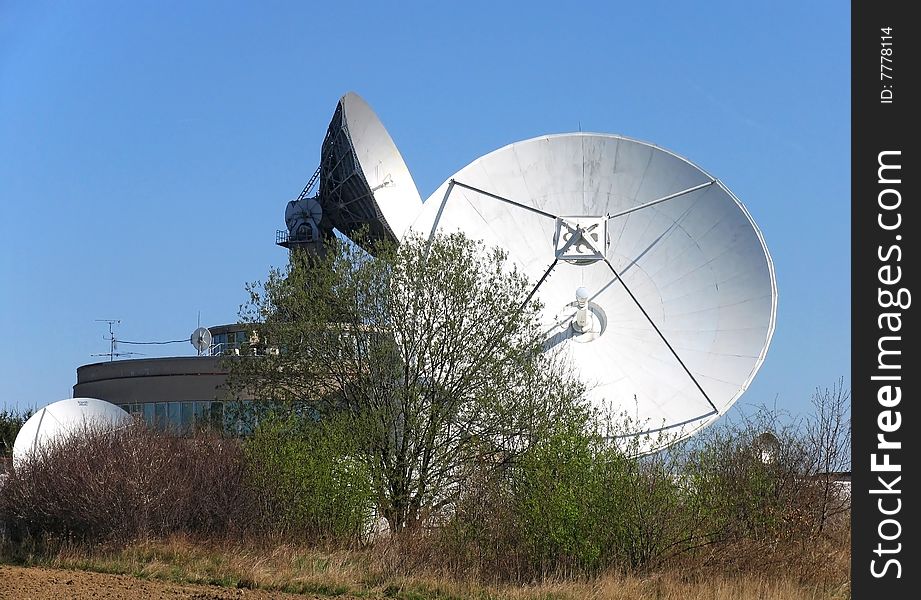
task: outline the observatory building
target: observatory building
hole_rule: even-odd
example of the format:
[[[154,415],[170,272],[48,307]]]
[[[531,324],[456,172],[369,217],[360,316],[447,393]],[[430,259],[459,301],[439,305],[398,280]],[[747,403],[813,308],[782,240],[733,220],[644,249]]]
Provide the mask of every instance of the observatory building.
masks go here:
[[[26,420],[16,436],[12,453],[14,462],[25,460],[32,453],[47,443],[62,440],[86,427],[97,429],[113,430],[121,428],[131,423],[131,417],[124,411],[115,405],[99,399],[75,397],[58,401],[41,408]]]
[[[777,291],[773,264],[762,234],[744,205],[721,181],[688,160],[659,146],[617,135],[581,132],[537,137],[509,145],[482,156],[452,175],[423,203],[409,170],[385,128],[365,101],[352,92],[340,98],[321,147],[320,164],[297,198],[286,204],[284,229],[275,233],[277,245],[320,253],[335,230],[371,250],[376,239],[398,243],[410,229],[429,239],[442,232],[460,232],[506,251],[511,263],[534,283],[530,295],[541,300],[546,347],[566,354],[588,388],[588,399],[597,407],[629,417],[633,430],[622,436],[650,450],[690,436],[723,415],[747,389],[765,359],[775,326]],[[224,399],[218,391],[227,374],[209,348],[208,356],[120,361],[80,366],[75,394],[107,399],[152,422],[186,423],[221,414]],[[246,333],[229,327],[210,330],[215,345],[230,352]]]
[[[151,426],[181,430],[202,426],[228,428],[225,418],[225,404],[250,398],[231,398],[224,387],[228,372],[222,361],[228,356],[238,356],[250,346],[250,333],[238,325],[225,325],[203,329],[208,333],[193,332],[193,344],[198,341],[199,355],[158,358],[146,358],[104,361],[80,366],[77,370],[77,381],[73,389],[74,397],[97,398],[109,402],[142,419]]]

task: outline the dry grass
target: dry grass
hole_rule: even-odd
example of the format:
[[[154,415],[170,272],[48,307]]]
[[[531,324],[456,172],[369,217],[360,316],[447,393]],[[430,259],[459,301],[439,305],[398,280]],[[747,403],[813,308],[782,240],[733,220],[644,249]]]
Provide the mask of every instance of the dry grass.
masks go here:
[[[711,451],[696,454],[689,480],[699,483],[688,491],[674,485],[663,464],[633,463],[637,470],[573,471],[571,482],[596,482],[593,494],[578,496],[597,509],[572,517],[572,503],[556,469],[589,461],[557,461],[524,497],[557,512],[524,513],[510,486],[474,485],[450,523],[434,530],[418,528],[360,545],[357,536],[307,536],[309,528],[285,527],[259,488],[248,481],[246,457],[236,440],[164,437],[139,429],[136,435],[104,435],[52,449],[54,460],[38,461],[14,474],[0,492],[0,562],[132,575],[149,580],[304,593],[314,597],[385,598],[408,600],[445,600],[453,598],[536,600],[616,599],[761,600],[798,599],[828,600],[849,598],[849,515],[823,501],[822,490],[799,458],[767,468],[744,442],[758,426],[709,441]],[[603,503],[612,489],[622,489],[629,502]],[[604,549],[601,559],[590,551]]]
[[[489,585],[472,581],[464,581],[442,573],[407,570],[400,572],[392,570],[393,548],[347,549],[319,549],[288,544],[196,543],[188,538],[175,536],[164,540],[134,544],[120,550],[89,549],[85,547],[65,546],[56,551],[21,559],[27,564],[110,573],[130,574],[142,578],[187,583],[215,584],[227,587],[257,588],[332,597],[345,595],[369,598],[391,598],[407,600],[444,600],[458,598],[528,600],[580,600],[584,599],[639,600],[789,600],[793,599],[834,600],[850,598],[846,547],[831,557],[827,576],[820,582],[805,583],[801,573],[784,573],[775,569],[768,573],[748,572],[726,572],[720,566],[688,563],[668,565],[659,573],[647,576],[607,574],[597,578],[560,578],[520,585],[503,584]]]

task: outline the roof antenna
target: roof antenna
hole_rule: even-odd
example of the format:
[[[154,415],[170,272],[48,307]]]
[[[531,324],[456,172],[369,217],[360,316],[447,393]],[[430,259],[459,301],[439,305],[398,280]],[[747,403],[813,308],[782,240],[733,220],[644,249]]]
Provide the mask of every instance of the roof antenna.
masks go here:
[[[104,322],[108,324],[109,333],[109,337],[105,338],[110,344],[110,351],[107,353],[92,354],[91,356],[108,356],[110,362],[114,360],[115,357],[137,354],[133,352],[118,352],[117,347],[118,341],[114,330],[116,325],[120,324],[120,320],[114,319],[96,319],[97,322]]]

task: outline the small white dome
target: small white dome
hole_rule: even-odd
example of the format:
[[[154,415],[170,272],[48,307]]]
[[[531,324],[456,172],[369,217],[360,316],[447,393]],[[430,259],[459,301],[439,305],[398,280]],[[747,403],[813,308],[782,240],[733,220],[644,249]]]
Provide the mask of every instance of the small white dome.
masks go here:
[[[39,410],[24,423],[14,442],[13,451],[14,463],[23,460],[36,448],[49,441],[59,440],[87,425],[114,428],[124,426],[131,422],[131,416],[119,407],[103,400],[92,398],[69,398],[52,403]]]

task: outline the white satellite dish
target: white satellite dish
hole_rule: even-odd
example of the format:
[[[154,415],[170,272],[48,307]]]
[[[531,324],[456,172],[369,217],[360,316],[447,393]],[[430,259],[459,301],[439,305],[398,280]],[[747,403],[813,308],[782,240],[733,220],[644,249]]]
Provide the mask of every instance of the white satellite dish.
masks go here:
[[[322,206],[322,213],[331,225],[349,237],[353,237],[361,229],[366,227],[371,238],[399,242],[420,211],[422,202],[412,177],[391,137],[369,105],[357,94],[350,92],[341,98],[328,129],[321,151],[319,202]]]
[[[759,459],[765,464],[772,464],[777,462],[780,455],[781,444],[777,437],[772,432],[766,431],[756,437],[753,441],[753,448],[756,452]]]
[[[69,435],[79,432],[82,427],[117,428],[123,427],[131,423],[131,416],[119,407],[103,400],[92,398],[70,398],[49,404],[32,415],[23,425],[14,441],[13,452],[14,464],[27,458],[29,454],[46,443],[63,440]]]
[[[206,327],[199,327],[193,331],[190,337],[190,342],[196,349],[199,355],[201,355],[210,349],[212,342],[212,334]]]
[[[761,234],[744,206],[723,184],[686,159],[650,144],[614,135],[575,133],[535,138],[506,146],[478,159],[455,174],[428,199],[412,228],[427,236],[458,230],[491,246],[503,247],[517,268],[535,281],[533,294],[542,302],[548,347],[560,348],[567,354],[589,388],[589,399],[599,408],[630,417],[632,430],[619,438],[638,442],[647,452],[687,437],[718,418],[744,393],[764,360],[774,329],[777,295],[773,264]]]

